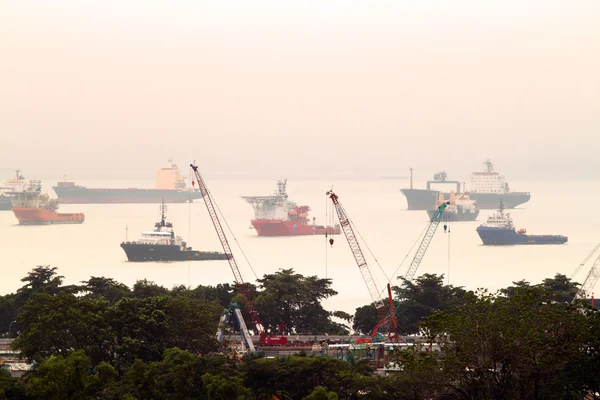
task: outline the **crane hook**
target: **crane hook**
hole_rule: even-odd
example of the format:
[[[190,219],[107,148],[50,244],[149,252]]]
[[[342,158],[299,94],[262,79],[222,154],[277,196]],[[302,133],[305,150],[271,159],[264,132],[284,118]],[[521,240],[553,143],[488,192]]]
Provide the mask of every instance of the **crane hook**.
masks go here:
[[[333,246],[334,242],[334,240],[335,239],[331,238],[329,240],[330,245]]]

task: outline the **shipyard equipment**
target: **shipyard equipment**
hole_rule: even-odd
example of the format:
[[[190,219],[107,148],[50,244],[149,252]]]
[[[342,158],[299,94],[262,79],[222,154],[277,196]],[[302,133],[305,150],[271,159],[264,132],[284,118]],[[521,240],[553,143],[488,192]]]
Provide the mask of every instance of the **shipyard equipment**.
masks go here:
[[[235,283],[241,295],[246,309],[250,316],[257,334],[259,335],[261,343],[269,345],[285,345],[288,341],[286,336],[269,336],[266,331],[262,322],[250,297],[248,287],[244,282],[241,273],[228,242],[220,221],[218,217],[212,197],[203,179],[198,170],[197,166],[190,164],[190,166],[193,170],[198,187],[204,200],[210,217],[229,263],[234,276]]]

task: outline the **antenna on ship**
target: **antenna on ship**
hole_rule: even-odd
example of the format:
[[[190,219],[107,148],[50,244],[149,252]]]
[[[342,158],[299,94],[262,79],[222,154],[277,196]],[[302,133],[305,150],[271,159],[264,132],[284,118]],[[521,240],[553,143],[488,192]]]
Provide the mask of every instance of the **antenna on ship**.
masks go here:
[[[165,213],[167,209],[167,207],[165,204],[164,200],[163,198],[162,203],[160,206],[161,216],[161,221],[160,226],[162,227],[166,226],[165,221]]]
[[[410,189],[413,190],[413,169],[412,167],[408,169],[410,169]]]
[[[493,165],[489,159],[488,159],[484,161],[484,164],[486,167],[487,172],[493,172]]]

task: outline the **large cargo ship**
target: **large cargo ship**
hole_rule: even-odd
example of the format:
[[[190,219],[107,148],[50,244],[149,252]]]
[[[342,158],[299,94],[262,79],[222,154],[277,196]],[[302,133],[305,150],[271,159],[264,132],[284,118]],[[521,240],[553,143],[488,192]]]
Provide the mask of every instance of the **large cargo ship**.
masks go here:
[[[457,196],[455,194],[452,190],[449,197],[449,203],[444,210],[442,216],[442,220],[451,222],[466,221],[472,221],[476,220],[479,214],[479,209],[474,200],[470,199],[468,194],[462,193]],[[426,210],[430,220],[434,217],[440,205],[446,201],[443,194],[439,192],[439,197],[436,203],[436,208],[431,210]]]
[[[39,225],[62,224],[80,224],[84,222],[85,218],[84,213],[57,213],[58,205],[57,200],[49,199],[48,195],[41,192],[41,185],[40,181],[32,180],[26,190],[18,192],[8,192],[12,197],[12,210],[20,225]]]
[[[336,235],[342,233],[339,224],[333,226],[325,226],[316,224],[316,220],[313,216],[312,223],[308,218],[309,206],[298,206],[295,202],[288,200],[286,189],[287,180],[281,180],[277,182],[277,188],[272,196],[241,197],[254,207],[255,217],[251,222],[251,228],[254,228],[259,236],[282,236],[305,235]]]
[[[479,209],[495,209],[501,198],[504,202],[506,208],[514,208],[529,201],[531,196],[529,192],[517,192],[511,191],[509,186],[504,177],[493,170],[493,165],[488,159],[484,163],[486,170],[481,172],[473,172],[471,178],[468,193],[471,199],[476,201]],[[441,172],[434,174],[434,179],[426,182],[426,189],[414,189],[412,181],[412,168],[411,171],[410,188],[400,190],[407,199],[408,206],[408,210],[426,210],[433,209],[440,191],[445,190],[439,186],[450,184],[454,186],[456,193],[461,193],[460,182],[446,180],[447,176],[446,172]],[[433,184],[440,189],[432,189]]]
[[[177,166],[169,159],[167,166],[160,168],[157,172],[155,189],[129,188],[116,189],[114,188],[89,188],[77,185],[73,182],[59,182],[53,188],[61,204],[68,204],[129,203],[160,203],[163,201],[167,203],[180,203],[189,202],[202,197],[200,190],[187,188],[185,180],[181,175]]]
[[[502,200],[498,212],[489,216],[486,224],[482,224],[476,229],[484,245],[522,245],[545,244],[563,244],[568,241],[568,237],[561,235],[528,235],[525,229],[520,229],[517,231],[513,223],[510,213],[504,213],[504,205]]]
[[[194,261],[205,260],[223,260],[228,259],[224,253],[209,251],[200,251],[194,250],[180,237],[175,235],[172,223],[166,222],[165,216],[166,208],[164,201],[160,207],[161,213],[161,221],[156,223],[154,231],[148,231],[142,232],[142,237],[137,241],[124,241],[121,245],[129,261],[137,262],[160,261],[186,261],[190,260]]]
[[[10,192],[19,192],[25,190],[26,184],[25,178],[21,175],[20,170],[16,170],[15,177],[7,179],[0,188],[0,210],[7,211],[12,210],[12,195],[8,194]]]

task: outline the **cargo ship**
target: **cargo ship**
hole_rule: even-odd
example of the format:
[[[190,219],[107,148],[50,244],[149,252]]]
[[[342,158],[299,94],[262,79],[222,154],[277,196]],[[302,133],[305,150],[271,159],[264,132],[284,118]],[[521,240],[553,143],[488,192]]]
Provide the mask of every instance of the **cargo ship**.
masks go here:
[[[489,216],[486,224],[482,224],[476,229],[484,245],[522,245],[545,244],[563,244],[568,241],[568,237],[561,235],[528,235],[525,228],[517,231],[513,223],[510,213],[504,213],[504,205],[501,200],[499,211]]]
[[[189,202],[202,197],[200,190],[187,188],[185,180],[181,175],[177,166],[169,158],[167,166],[163,167],[158,170],[154,189],[130,188],[114,189],[116,188],[88,188],[84,186],[77,185],[73,182],[58,182],[53,188],[61,204],[92,204],[115,203],[160,203],[163,201],[167,203],[180,203]]]
[[[492,163],[488,160],[484,161],[485,171],[472,173],[468,193],[471,199],[477,202],[478,209],[495,209],[501,198],[504,202],[506,208],[514,208],[529,201],[531,197],[529,192],[517,192],[511,191],[509,186],[504,177],[498,173],[494,171]],[[461,193],[461,187],[460,182],[447,180],[447,175],[445,171],[434,174],[433,180],[426,182],[426,189],[413,189],[412,170],[410,169],[410,189],[400,189],[406,198],[408,205],[407,210],[428,210],[433,209],[440,191],[444,190],[441,186],[453,185],[456,193]],[[435,184],[437,189],[432,189]]]
[[[469,198],[469,194],[462,193],[457,196],[455,195],[454,191],[450,191],[449,203],[444,210],[442,216],[442,221],[456,222],[459,221],[472,221],[476,220],[480,212],[475,201]],[[446,201],[444,197],[443,193],[439,193],[438,201],[436,202],[435,209],[427,210],[430,221],[436,213],[440,205]]]
[[[227,260],[225,253],[193,250],[181,237],[175,235],[172,223],[166,221],[166,206],[164,202],[160,205],[161,217],[161,221],[156,223],[154,231],[148,231],[142,232],[140,240],[134,241],[124,241],[121,245],[129,261],[136,262],[161,261],[182,261]]]
[[[48,195],[41,192],[41,182],[37,180],[32,180],[24,191],[14,192],[8,192],[12,197],[12,210],[20,225],[39,225],[62,224],[80,224],[84,222],[85,218],[84,213],[57,213],[58,203],[55,199],[49,199]]]
[[[26,182],[25,178],[21,175],[20,170],[16,170],[15,176],[14,178],[10,178],[4,182],[2,187],[0,187],[0,210],[6,211],[10,211],[12,208],[12,196],[7,193],[12,192],[19,192],[25,190]]]
[[[317,225],[315,217],[309,222],[308,214],[310,207],[305,205],[299,206],[294,202],[289,200],[286,189],[287,179],[277,181],[277,187],[272,196],[246,196],[242,198],[253,207],[255,214],[255,218],[251,220],[251,225],[250,229],[255,229],[259,236],[283,236],[306,235],[337,235],[341,233],[339,224],[332,226]]]

